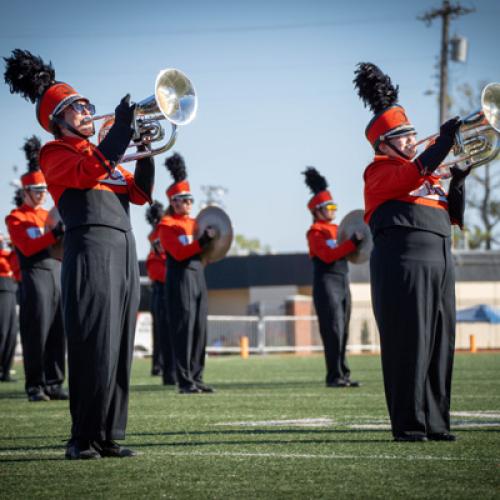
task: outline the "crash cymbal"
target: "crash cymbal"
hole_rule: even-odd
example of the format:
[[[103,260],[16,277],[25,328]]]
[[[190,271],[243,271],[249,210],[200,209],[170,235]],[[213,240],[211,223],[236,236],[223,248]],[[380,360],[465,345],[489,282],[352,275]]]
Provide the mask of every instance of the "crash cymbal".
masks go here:
[[[196,218],[196,222],[195,239],[199,239],[203,233],[209,226],[214,228],[216,232],[216,237],[202,250],[202,260],[204,264],[212,263],[222,259],[227,253],[231,246],[233,238],[233,230],[230,218],[220,207],[214,206],[208,206],[201,210]]]
[[[364,210],[355,210],[348,213],[342,220],[339,225],[337,238],[339,244],[349,239],[357,232],[361,233],[363,235],[363,239],[356,251],[345,258],[355,264],[360,264],[366,262],[370,257],[373,246],[373,242],[371,232],[369,226],[364,221]]]

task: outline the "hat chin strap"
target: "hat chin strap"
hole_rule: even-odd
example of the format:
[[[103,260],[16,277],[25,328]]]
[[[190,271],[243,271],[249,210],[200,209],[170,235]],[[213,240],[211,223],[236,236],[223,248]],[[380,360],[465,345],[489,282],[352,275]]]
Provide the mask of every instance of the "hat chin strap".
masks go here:
[[[65,128],[74,134],[78,136],[83,139],[88,140],[88,136],[85,135],[80,132],[68,123],[63,119],[59,117],[55,116],[57,117],[53,117],[52,122],[56,124]]]
[[[384,140],[383,143],[398,155],[407,160],[408,160],[412,159],[407,155],[401,151],[396,147],[388,141]]]

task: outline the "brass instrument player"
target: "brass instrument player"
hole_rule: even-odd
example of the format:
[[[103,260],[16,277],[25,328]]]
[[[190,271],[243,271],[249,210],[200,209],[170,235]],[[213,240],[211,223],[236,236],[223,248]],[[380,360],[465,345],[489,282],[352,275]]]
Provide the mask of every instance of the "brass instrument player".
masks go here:
[[[40,163],[50,192],[57,206],[65,226],[64,253],[62,268],[62,301],[68,348],[69,381],[72,428],[65,455],[67,459],[97,459],[103,457],[132,457],[135,452],[118,444],[116,440],[124,439],[128,412],[129,386],[136,318],[139,302],[139,272],[134,239],[129,218],[129,205],[150,202],[154,176],[154,163],[149,156],[138,160],[133,175],[119,165],[133,134],[134,106],[126,95],[115,110],[115,123],[97,147],[88,140],[94,133],[93,115],[95,110],[89,99],[66,83],[56,81],[54,67],[27,51],[16,49],[6,61],[5,79],[11,90],[36,104],[36,116],[41,126],[55,138],[44,145],[40,153]]]

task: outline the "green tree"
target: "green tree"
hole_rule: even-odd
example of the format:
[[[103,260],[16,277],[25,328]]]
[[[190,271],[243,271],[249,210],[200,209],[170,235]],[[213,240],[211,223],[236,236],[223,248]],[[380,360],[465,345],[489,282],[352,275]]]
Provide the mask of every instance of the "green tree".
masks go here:
[[[467,240],[470,248],[483,248],[489,251],[499,240],[497,227],[500,222],[500,199],[496,195],[500,186],[500,172],[498,168],[499,162],[498,159],[484,165],[472,171],[468,182],[467,207],[471,209],[476,213],[478,222],[467,225]],[[487,82],[480,82],[476,89],[468,83],[458,86],[458,113],[462,116],[480,108],[480,102],[481,92]]]
[[[258,238],[248,238],[241,234],[236,234],[234,238],[233,244],[231,248],[230,255],[237,255],[260,254],[266,254],[271,252],[271,249],[269,245],[263,245]]]

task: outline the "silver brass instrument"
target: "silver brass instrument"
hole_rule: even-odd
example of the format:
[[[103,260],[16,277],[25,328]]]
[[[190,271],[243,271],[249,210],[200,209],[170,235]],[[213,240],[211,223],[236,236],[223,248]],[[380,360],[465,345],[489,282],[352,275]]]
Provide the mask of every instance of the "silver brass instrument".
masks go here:
[[[462,123],[455,137],[455,144],[443,164],[439,167],[438,171],[446,176],[450,167],[455,166],[462,170],[478,167],[495,159],[500,151],[500,83],[490,83],[483,88],[481,95],[481,108],[462,119]],[[435,134],[418,142],[416,146],[431,141],[439,135]]]
[[[220,260],[226,255],[230,248],[233,240],[233,230],[230,218],[224,210],[216,206],[208,206],[201,210],[196,218],[196,226],[194,238],[199,239],[203,233],[209,226],[215,229],[216,235],[214,239],[202,250],[202,262],[206,265]]]
[[[364,211],[360,209],[349,212],[342,220],[339,225],[337,238],[339,243],[340,244],[351,238],[356,233],[361,233],[363,238],[356,251],[346,256],[346,259],[355,264],[360,264],[366,262],[370,257],[371,252],[373,248],[373,242],[371,232],[369,226],[364,221]]]
[[[163,140],[165,132],[159,121],[166,119],[171,125],[172,130],[169,138],[163,146],[143,152],[126,155],[121,159],[121,163],[133,161],[163,153],[174,145],[177,135],[177,126],[189,124],[195,117],[197,110],[197,97],[193,85],[184,73],[177,69],[169,68],[160,71],[155,81],[155,93],[136,104],[133,123],[134,134],[129,147],[136,146],[141,143],[146,144]],[[99,140],[103,139],[113,122],[114,114],[106,114],[93,117],[93,121],[100,120],[106,120],[99,134]]]

